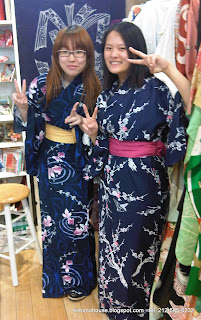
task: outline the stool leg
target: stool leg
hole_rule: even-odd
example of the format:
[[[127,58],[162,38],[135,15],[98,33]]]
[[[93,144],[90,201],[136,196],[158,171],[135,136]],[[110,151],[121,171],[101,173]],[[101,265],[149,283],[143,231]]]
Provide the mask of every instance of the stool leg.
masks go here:
[[[18,286],[18,281],[17,270],[15,252],[15,248],[13,235],[13,231],[12,220],[10,210],[10,206],[9,204],[5,204],[4,206],[5,218],[6,227],[7,231],[8,245],[9,251],[10,263],[12,279],[13,286]]]
[[[35,245],[39,260],[39,261],[42,266],[43,257],[42,259],[42,254],[40,246],[36,232],[32,217],[30,212],[28,204],[27,199],[23,199],[22,202],[24,210],[26,214],[27,220],[30,230],[33,240],[34,238],[35,244]]]

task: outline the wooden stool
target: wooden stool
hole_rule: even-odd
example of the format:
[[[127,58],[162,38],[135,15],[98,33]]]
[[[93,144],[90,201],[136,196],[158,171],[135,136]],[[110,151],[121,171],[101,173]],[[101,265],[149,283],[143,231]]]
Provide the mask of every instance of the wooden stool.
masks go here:
[[[13,286],[18,286],[18,280],[16,263],[16,259],[15,255],[28,246],[34,242],[35,242],[36,249],[39,259],[41,265],[42,263],[42,255],[41,250],[33,221],[29,208],[27,199],[25,199],[29,196],[30,192],[28,187],[22,184],[16,183],[2,183],[0,186],[0,205],[3,205],[4,207],[3,215],[5,216],[5,224],[0,224],[0,227],[6,229],[8,242],[9,256],[4,254],[0,254],[0,257],[10,260],[11,273]],[[19,220],[23,218],[25,216],[30,229],[32,239],[24,237],[20,237],[27,242],[15,251],[15,248],[13,229],[13,225],[12,224]],[[23,210],[24,213],[16,212],[12,212],[16,215],[19,217],[12,219],[10,209],[10,205],[20,201],[22,202]]]

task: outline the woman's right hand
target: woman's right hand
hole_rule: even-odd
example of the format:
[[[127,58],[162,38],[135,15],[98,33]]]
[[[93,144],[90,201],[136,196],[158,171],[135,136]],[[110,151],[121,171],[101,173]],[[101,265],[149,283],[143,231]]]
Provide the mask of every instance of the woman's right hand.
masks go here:
[[[79,102],[76,102],[73,107],[69,116],[65,118],[64,122],[67,123],[72,127],[76,125],[79,125],[80,129],[84,132],[90,137],[94,144],[95,144],[96,139],[98,131],[98,124],[96,120],[98,109],[97,107],[95,108],[93,113],[91,117],[89,113],[87,107],[84,103],[83,105],[83,109],[85,114],[85,117],[80,116],[76,111],[77,107],[79,104]]]
[[[15,88],[16,92],[12,94],[12,99],[15,105],[18,107],[23,121],[26,122],[27,120],[28,102],[26,94],[26,81],[24,78],[22,85],[22,90],[20,91],[18,84],[16,79],[14,79]]]
[[[13,93],[12,98],[14,102],[15,105],[19,107],[19,109],[28,109],[28,102],[26,94],[26,81],[24,78],[22,85],[22,91],[20,91],[18,84],[16,79],[14,79],[14,81],[16,93]]]

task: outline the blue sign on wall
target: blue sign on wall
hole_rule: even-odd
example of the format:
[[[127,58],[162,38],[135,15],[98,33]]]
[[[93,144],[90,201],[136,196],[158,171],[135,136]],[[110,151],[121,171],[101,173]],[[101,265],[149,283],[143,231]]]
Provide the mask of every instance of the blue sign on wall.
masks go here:
[[[59,30],[69,25],[77,24],[83,26],[89,33],[95,45],[96,69],[97,74],[101,78],[102,71],[101,64],[102,58],[100,53],[101,49],[101,42],[104,31],[113,23],[120,20],[121,21],[125,16],[125,0],[66,0],[37,0],[33,1],[21,0],[15,0],[15,6],[18,40],[21,74],[21,78],[27,80],[27,86],[32,80],[32,79],[40,74],[48,71],[51,64],[51,57],[52,47],[55,38]]]

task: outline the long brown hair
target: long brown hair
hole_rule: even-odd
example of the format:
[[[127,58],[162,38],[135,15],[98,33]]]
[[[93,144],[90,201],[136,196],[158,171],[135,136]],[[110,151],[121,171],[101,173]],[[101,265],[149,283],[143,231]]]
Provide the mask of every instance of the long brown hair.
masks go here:
[[[68,27],[61,30],[58,33],[53,46],[52,57],[52,66],[48,73],[46,84],[46,106],[48,106],[52,99],[60,94],[62,86],[62,70],[59,63],[58,51],[63,47],[66,47],[68,43],[71,43],[73,49],[80,49],[86,51],[86,65],[82,73],[83,78],[83,82],[84,92],[83,91],[84,98],[84,102],[89,109],[93,110],[96,102],[97,97],[101,90],[101,86],[98,78],[95,72],[94,67],[95,56],[93,43],[88,33],[83,27],[77,26]]]

